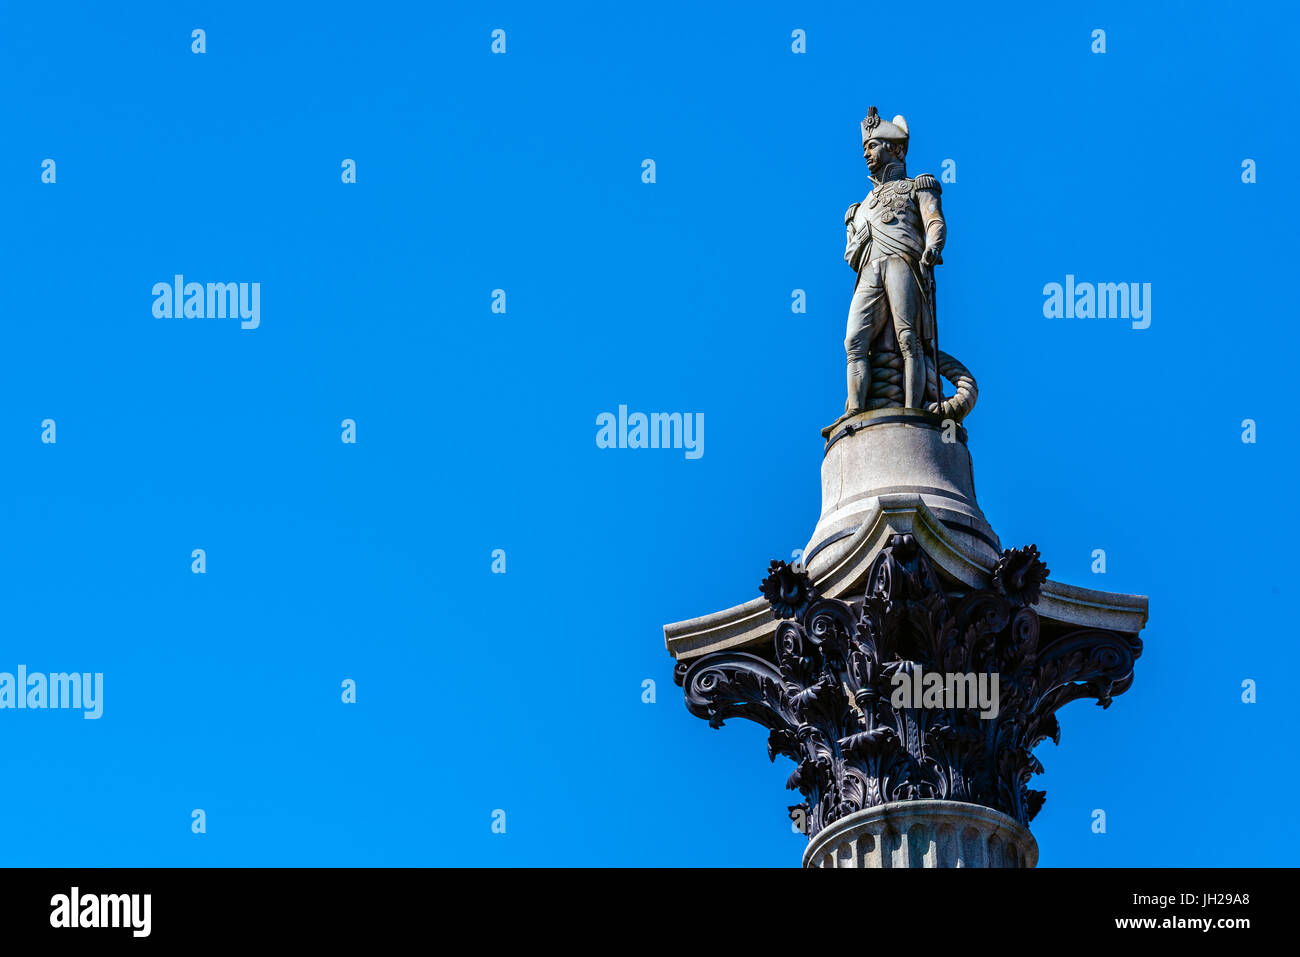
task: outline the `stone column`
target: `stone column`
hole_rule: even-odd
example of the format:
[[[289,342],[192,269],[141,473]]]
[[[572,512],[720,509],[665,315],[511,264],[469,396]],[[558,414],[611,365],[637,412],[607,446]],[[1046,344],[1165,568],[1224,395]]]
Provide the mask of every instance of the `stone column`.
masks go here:
[[[887,803],[851,813],[822,829],[809,843],[802,857],[805,868],[845,868],[1035,867],[1039,850],[1032,834],[1005,814],[976,805],[937,800],[919,800]]]
[[[800,564],[773,561],[754,601],[664,628],[688,709],[717,728],[733,716],[755,721],[769,729],[768,756],[784,755],[796,764],[788,785],[804,798],[788,811],[810,838],[805,866],[928,867],[1034,866],[1039,853],[1028,827],[1047,796],[1027,785],[1043,769],[1033,750],[1046,738],[1059,743],[1058,708],[1081,697],[1105,707],[1131,685],[1148,608],[1145,597],[1100,592],[1051,581],[1035,545],[1004,550],[975,500],[973,471],[964,428],[920,410],[888,409],[860,414],[829,431],[822,471],[822,514]]]

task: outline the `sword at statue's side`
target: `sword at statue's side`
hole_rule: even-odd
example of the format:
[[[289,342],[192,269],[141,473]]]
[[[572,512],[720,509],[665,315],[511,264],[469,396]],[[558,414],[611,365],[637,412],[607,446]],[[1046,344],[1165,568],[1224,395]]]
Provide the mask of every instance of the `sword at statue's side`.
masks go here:
[[[936,413],[940,412],[944,400],[942,384],[943,378],[939,368],[938,330],[935,270],[936,266],[943,263],[941,254],[929,265],[929,296],[933,327],[933,346],[936,381]]]

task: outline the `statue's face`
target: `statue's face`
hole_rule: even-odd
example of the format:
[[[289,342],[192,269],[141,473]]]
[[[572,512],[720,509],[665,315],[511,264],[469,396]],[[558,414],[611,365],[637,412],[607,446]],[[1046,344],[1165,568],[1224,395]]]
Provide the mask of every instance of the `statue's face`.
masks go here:
[[[872,175],[880,174],[892,163],[898,162],[898,158],[889,148],[886,141],[873,138],[865,141],[863,154]]]

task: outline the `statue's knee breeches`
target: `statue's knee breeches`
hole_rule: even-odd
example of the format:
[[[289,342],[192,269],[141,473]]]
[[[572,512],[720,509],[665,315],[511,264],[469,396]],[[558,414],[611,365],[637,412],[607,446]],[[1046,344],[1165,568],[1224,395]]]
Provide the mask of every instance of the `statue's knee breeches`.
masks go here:
[[[850,305],[846,332],[845,347],[849,362],[867,359],[872,342],[876,339],[888,317],[888,307],[883,286],[876,281],[878,277],[867,266],[862,273]]]
[[[900,257],[891,257],[883,261],[882,270],[883,284],[893,320],[895,336],[900,352],[905,359],[923,356],[923,348],[917,329],[920,319],[920,310],[923,306],[912,271],[907,261]]]

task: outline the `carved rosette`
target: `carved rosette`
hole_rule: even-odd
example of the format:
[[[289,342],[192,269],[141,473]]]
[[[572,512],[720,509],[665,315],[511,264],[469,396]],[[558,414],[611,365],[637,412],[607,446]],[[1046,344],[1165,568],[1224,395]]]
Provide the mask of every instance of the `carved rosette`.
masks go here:
[[[1034,608],[1048,574],[1034,546],[1004,552],[992,575],[992,589],[953,593],[944,590],[929,559],[911,535],[895,535],[870,566],[866,594],[857,602],[820,597],[802,568],[775,561],[761,589],[780,621],[771,658],[744,652],[717,652],[677,666],[676,680],[683,685],[688,709],[717,729],[730,717],[748,718],[769,729],[768,756],[784,755],[796,763],[787,785],[805,799],[789,811],[811,837],[847,815],[896,801],[944,800],[991,807],[1024,826],[1039,812],[1046,794],[1027,785],[1043,768],[1032,751],[1045,737],[1060,743],[1055,711],[1076,698],[1094,698],[1102,708],[1130,686],[1141,643],[1138,637],[1093,629],[1062,630],[1045,636]],[[894,707],[895,676],[919,668],[926,673],[999,675],[997,716],[982,718],[976,708]]]

